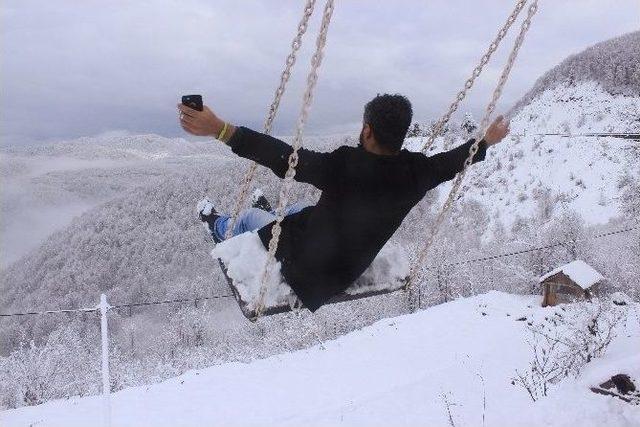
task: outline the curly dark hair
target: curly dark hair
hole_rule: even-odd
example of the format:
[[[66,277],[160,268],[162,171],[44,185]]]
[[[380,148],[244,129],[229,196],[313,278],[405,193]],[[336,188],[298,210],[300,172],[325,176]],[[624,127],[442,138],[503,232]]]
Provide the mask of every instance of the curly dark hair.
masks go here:
[[[378,95],[365,105],[363,121],[370,126],[378,144],[394,152],[400,151],[404,140],[412,120],[413,111],[410,101],[404,96],[397,94],[385,94]]]

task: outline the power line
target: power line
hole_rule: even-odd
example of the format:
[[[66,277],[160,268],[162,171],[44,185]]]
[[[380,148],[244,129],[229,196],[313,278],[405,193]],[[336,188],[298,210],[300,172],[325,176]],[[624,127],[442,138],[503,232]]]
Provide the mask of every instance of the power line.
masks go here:
[[[156,305],[170,304],[177,303],[197,303],[198,301],[202,301],[218,299],[229,298],[234,296],[229,294],[230,295],[219,295],[207,297],[202,297],[191,299],[179,299],[169,300],[155,301],[145,302],[131,303],[115,305],[111,305],[111,308],[115,309],[129,307],[136,307]]]
[[[587,239],[586,238],[553,243],[547,245],[525,249],[513,251],[505,253],[469,259],[440,265],[439,267],[431,266],[425,267],[426,271],[444,267],[451,267],[482,262],[534,252],[568,244],[569,243],[591,239],[596,239],[628,232],[635,230],[640,229],[640,225],[597,234]],[[111,305],[109,309],[131,308],[136,307],[160,305],[180,303],[196,303],[202,301],[229,298],[234,298],[232,294],[219,295],[189,299],[177,299],[153,301],[147,301],[121,304]],[[79,312],[93,312],[99,310],[97,306],[92,308],[84,308],[53,310],[49,310],[37,312],[24,312],[0,314],[0,317],[7,317],[66,313]]]
[[[635,226],[594,235],[589,238],[578,239],[574,240],[552,243],[547,245],[525,249],[499,254],[465,260],[439,265],[438,267],[434,266],[429,266],[424,269],[431,270],[444,267],[450,267],[487,261],[538,251],[552,248],[564,245],[578,241],[583,241],[591,239],[597,239],[613,235],[620,234],[635,230],[640,229],[640,225]]]
[[[98,310],[98,307],[92,308],[79,308],[71,309],[49,310],[37,312],[25,312],[4,314],[0,314],[0,317],[6,317],[21,316],[32,315],[55,314],[63,313],[82,312],[93,312]]]
[[[110,309],[115,309],[131,307],[137,307],[168,304],[181,303],[197,303],[198,301],[202,301],[227,298],[233,297],[233,295],[215,295],[217,296],[204,297],[200,297],[192,299],[175,299],[171,300],[149,301],[112,305],[111,304]],[[0,317],[7,317],[33,315],[56,314],[62,313],[85,312],[91,312],[98,311],[99,307],[95,307],[91,308],[78,308],[72,309],[50,310],[35,312],[24,312],[0,314]]]
[[[591,133],[581,133],[577,134],[567,133],[532,133],[512,134],[512,136],[524,137],[529,136],[557,136],[565,138],[575,138],[579,137],[592,138],[599,138],[610,137],[623,139],[627,139],[635,141],[640,141],[640,134],[636,133],[632,133],[618,132],[614,133],[600,132],[595,132]]]

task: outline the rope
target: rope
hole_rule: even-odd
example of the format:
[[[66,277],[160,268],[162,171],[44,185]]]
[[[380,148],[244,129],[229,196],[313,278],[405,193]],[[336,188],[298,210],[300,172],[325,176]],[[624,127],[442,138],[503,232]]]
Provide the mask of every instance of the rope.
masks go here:
[[[287,57],[285,63],[285,67],[281,75],[279,85],[275,91],[274,98],[269,108],[264,124],[264,134],[271,134],[273,122],[277,113],[281,100],[285,92],[286,86],[290,78],[293,67],[296,61],[297,53],[302,44],[302,39],[307,30],[310,17],[312,16],[316,0],[307,0],[302,17],[298,25],[297,33],[291,44],[291,51]],[[240,191],[238,195],[235,207],[229,221],[225,237],[229,239],[232,235],[235,223],[240,212],[245,203],[251,184],[258,166],[256,162],[251,163],[243,179]]]
[[[289,194],[294,179],[299,158],[298,152],[302,145],[302,135],[313,98],[313,94],[318,78],[318,70],[322,62],[324,48],[326,44],[326,39],[334,8],[334,0],[327,0],[324,10],[320,29],[316,41],[316,49],[311,60],[311,68],[307,77],[307,85],[305,90],[292,145],[293,150],[288,159],[288,167],[280,191],[278,204],[275,210],[276,220],[272,228],[272,235],[269,245],[268,257],[264,267],[255,315],[256,321],[264,310],[264,301],[267,280],[275,263],[275,257],[282,229],[281,224],[284,218],[284,210],[289,202]]]
[[[538,10],[538,0],[534,0],[529,6],[527,16],[521,25],[520,30],[506,64],[495,88],[491,100],[487,106],[483,117],[479,127],[479,132],[469,150],[469,155],[463,165],[463,169],[456,175],[451,189],[445,202],[428,234],[425,244],[420,252],[416,261],[412,264],[405,288],[408,292],[413,284],[419,266],[423,264],[428,252],[431,247],[447,213],[452,206],[468,168],[471,164],[474,157],[478,151],[483,132],[488,127],[491,116],[502,93],[502,90],[509,76],[527,32],[531,24],[531,20]]]
[[[526,4],[527,0],[518,0],[513,10],[500,30],[480,60],[480,62],[474,69],[470,77],[465,82],[463,89],[458,92],[454,100],[450,105],[448,110],[443,117],[436,122],[433,129],[426,142],[420,150],[425,153],[433,144],[436,138],[441,135],[444,128],[449,121],[451,117],[458,108],[460,103],[464,100],[468,92],[473,86],[475,81],[481,74],[485,66],[489,61],[493,54],[497,49],[504,38]]]

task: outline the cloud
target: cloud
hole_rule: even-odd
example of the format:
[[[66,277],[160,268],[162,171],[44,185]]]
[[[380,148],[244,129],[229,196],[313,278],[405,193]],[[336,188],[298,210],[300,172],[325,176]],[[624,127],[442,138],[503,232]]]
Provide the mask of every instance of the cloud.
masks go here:
[[[254,2],[188,0],[104,1],[6,1],[2,8],[1,127],[2,143],[76,137],[120,129],[135,133],[156,133],[169,136],[182,134],[175,117],[175,105],[183,93],[202,93],[210,106],[230,121],[259,128],[278,81],[303,6],[300,1]],[[314,133],[351,129],[359,119],[363,103],[379,92],[402,92],[413,101],[417,118],[428,119],[442,113],[508,14],[514,3],[496,0],[480,2],[435,1],[424,4],[406,0],[390,2],[368,1],[337,2],[308,130]],[[542,2],[505,94],[504,110],[532,85],[539,75],[568,55],[599,41],[637,29],[638,1],[569,0],[562,2]],[[289,133],[295,123],[322,5],[319,1],[276,124],[275,133]],[[486,101],[507,53],[502,49],[463,109],[478,114]]]

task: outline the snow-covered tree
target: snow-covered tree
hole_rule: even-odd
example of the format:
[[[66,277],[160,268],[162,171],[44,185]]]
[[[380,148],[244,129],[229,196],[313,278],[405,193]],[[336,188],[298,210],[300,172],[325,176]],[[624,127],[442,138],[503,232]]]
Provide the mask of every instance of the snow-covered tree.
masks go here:
[[[472,113],[466,112],[460,126],[460,127],[466,137],[472,136],[474,132],[478,129],[478,124],[473,117]]]
[[[407,137],[418,137],[423,136],[423,132],[421,127],[419,123],[418,122],[414,122],[410,127],[407,133]]]

